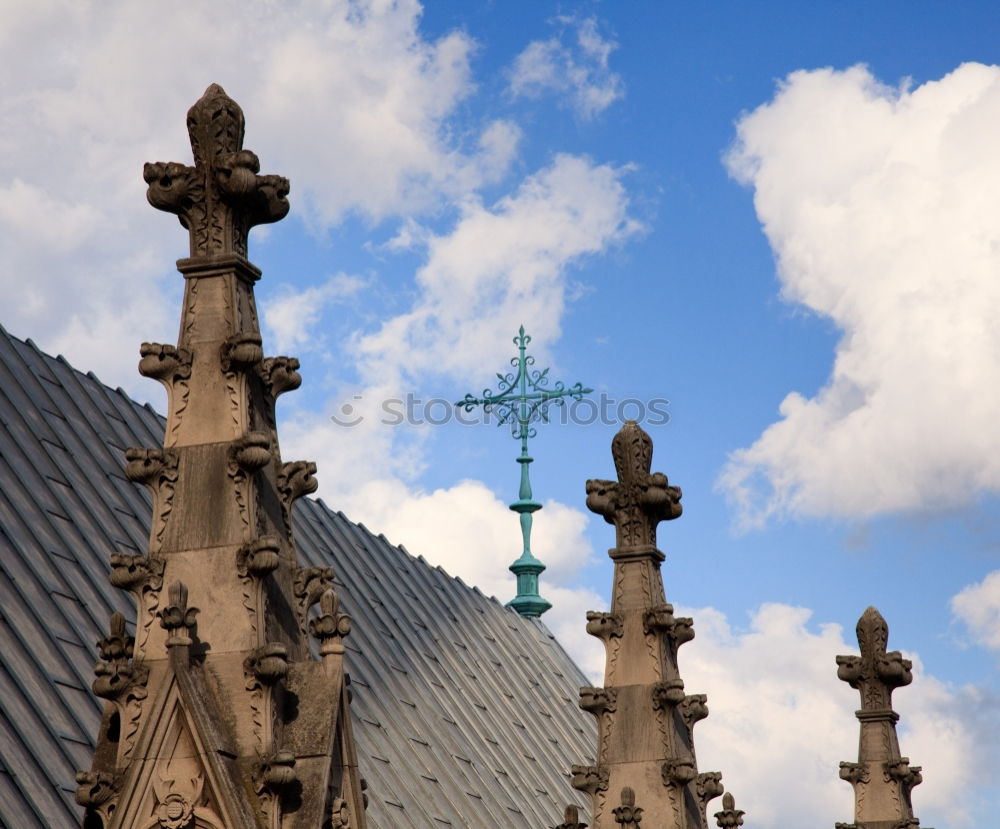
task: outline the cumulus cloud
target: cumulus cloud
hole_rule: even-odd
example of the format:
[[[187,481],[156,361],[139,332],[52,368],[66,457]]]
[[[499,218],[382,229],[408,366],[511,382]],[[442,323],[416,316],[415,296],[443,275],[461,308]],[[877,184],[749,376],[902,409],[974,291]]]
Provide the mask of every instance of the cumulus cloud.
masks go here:
[[[359,340],[358,355],[364,376],[398,381],[423,373],[435,373],[464,380],[480,378],[483,365],[504,365],[511,337],[521,323],[539,335],[536,348],[558,339],[569,288],[568,267],[586,256],[601,253],[641,231],[641,225],[629,215],[629,197],[621,180],[626,170],[597,164],[581,157],[561,154],[547,167],[527,177],[516,192],[487,207],[477,199],[467,199],[455,227],[441,235],[423,234],[428,258],[417,274],[418,297],[410,310],[385,322],[378,331]],[[405,228],[405,242],[421,237],[411,228]]]
[[[521,553],[520,527],[506,504],[480,481],[463,480],[453,486],[426,492],[405,487],[399,481],[379,480],[359,488],[347,501],[351,514],[376,527],[392,541],[403,542],[410,553],[423,555],[427,560],[504,603],[516,595],[515,579],[507,568]],[[550,500],[533,516],[532,551],[548,568],[540,577],[540,594],[553,604],[542,619],[574,660],[595,682],[604,676],[604,647],[585,631],[586,611],[606,608],[606,602],[594,590],[576,584],[580,570],[591,562],[593,551],[585,533],[587,516],[578,510]]]
[[[177,317],[156,310],[176,306],[179,279],[167,264],[185,252],[185,239],[175,222],[146,206],[141,171],[144,160],[190,160],[182,115],[211,81],[221,83],[249,112],[247,145],[260,155],[264,169],[291,178],[293,213],[319,229],[355,212],[373,221],[440,206],[502,176],[516,151],[518,127],[502,120],[454,130],[450,122],[457,105],[474,90],[469,63],[473,40],[459,31],[428,40],[419,32],[419,2],[237,3],[188,4],[180,15],[163,4],[112,1],[96,12],[92,3],[36,3],[5,7],[0,43],[7,62],[19,70],[0,81],[0,284],[9,298],[3,323],[16,333],[34,336],[46,349],[68,342],[67,356],[100,372],[105,379],[146,393],[134,370],[138,343],[145,339],[171,340]],[[108,340],[130,347],[107,349]]]
[[[323,312],[331,305],[345,302],[355,297],[364,286],[364,281],[359,277],[341,273],[329,276],[325,282],[300,289],[288,284],[282,285],[275,296],[262,306],[262,315],[266,334],[273,350],[282,353],[289,353],[321,349],[325,344],[325,339],[314,330]]]
[[[683,612],[695,618],[696,639],[680,651],[681,672],[689,693],[707,693],[711,716],[695,728],[699,769],[723,771],[723,781],[756,826],[771,829],[800,825],[805,815],[810,825],[832,825],[836,821],[849,821],[853,813],[852,787],[838,778],[839,761],[857,759],[858,724],[853,714],[859,703],[858,693],[836,677],[835,655],[858,653],[857,641],[845,641],[841,627],[835,624],[809,625],[811,610],[780,604],[765,604],[754,612],[746,629],[737,629],[723,613],[711,608]],[[984,711],[974,688],[956,689],[925,673],[917,654],[905,653],[914,663],[914,682],[895,693],[893,704],[902,717],[899,730],[902,754],[924,769],[924,782],[913,791],[914,808],[924,825],[970,826],[964,807],[988,768],[996,768],[996,756],[988,757],[978,736],[996,728],[995,712]]]
[[[510,71],[510,91],[515,96],[539,98],[546,94],[557,94],[583,118],[590,120],[624,95],[624,85],[620,76],[609,69],[609,57],[618,44],[601,36],[596,18],[592,17],[582,19],[561,16],[554,21],[560,28],[559,35],[548,39],[533,41],[517,56]]]
[[[964,623],[975,642],[989,649],[1000,651],[1000,569],[988,574],[982,581],[965,587],[951,599],[951,608],[954,616]]]
[[[422,248],[427,259],[416,275],[416,290],[411,308],[346,346],[358,359],[359,388],[339,390],[326,415],[304,411],[287,418],[282,431],[285,451],[305,453],[320,463],[320,492],[327,501],[488,593],[504,600],[514,597],[514,579],[506,568],[520,552],[520,531],[508,507],[481,482],[467,480],[433,491],[422,490],[418,480],[432,457],[434,430],[408,423],[387,424],[386,401],[402,400],[407,389],[418,388],[432,377],[478,383],[484,366],[505,367],[510,356],[510,338],[522,322],[540,336],[531,346],[534,352],[557,339],[570,285],[568,273],[583,257],[601,254],[642,229],[629,214],[629,199],[621,180],[626,170],[560,154],[547,167],[525,178],[516,191],[488,207],[470,196],[453,227],[439,234],[408,220],[386,249]],[[588,520],[582,511],[551,502],[535,519],[532,548],[547,566],[542,591],[555,606],[545,617],[589,671],[602,667],[598,649],[583,632],[584,613],[602,603],[595,592],[579,587],[579,575],[592,554],[583,532]],[[298,307],[301,293],[291,302]]]
[[[360,364],[358,397],[371,404],[399,394],[404,379],[479,371],[484,353],[505,365],[509,340],[519,324],[547,323],[537,345],[554,342],[570,289],[566,272],[584,257],[601,253],[637,232],[622,179],[627,171],[562,154],[493,204],[482,203],[479,190],[502,179],[516,154],[522,131],[510,120],[473,120],[459,107],[476,89],[469,62],[476,43],[462,31],[429,38],[420,31],[421,4],[417,0],[324,2],[194,4],[178,15],[161,5],[113,1],[102,6],[42,2],[6,10],[0,44],[17,73],[0,80],[0,284],[9,298],[3,324],[145,398],[152,388],[135,373],[138,344],[145,340],[173,341],[182,282],[169,263],[186,252],[186,238],[174,219],[148,208],[141,173],[144,160],[191,160],[182,115],[210,82],[220,83],[248,112],[247,146],[260,155],[263,172],[289,176],[293,216],[320,230],[354,215],[373,225],[391,216],[404,228],[385,252],[413,248],[425,257],[409,311],[353,343]],[[503,599],[513,594],[507,567],[518,549],[517,520],[482,484],[464,481],[434,493],[420,489],[419,478],[428,460],[427,432],[383,429],[374,415],[350,430],[331,422],[329,412],[292,411],[281,430],[284,456],[318,458],[325,496],[352,515],[426,552],[428,558]],[[295,353],[313,344],[325,309],[358,291],[358,278],[339,274],[318,285],[280,288],[261,308],[269,348]],[[538,551],[552,550],[548,584],[581,614],[597,597],[571,585],[590,552],[583,539],[584,514],[550,503],[535,525]],[[592,24],[580,23],[571,52],[597,96],[611,47]],[[440,516],[445,509],[463,530],[446,544],[431,541],[421,515]],[[339,388],[338,404],[355,405],[354,390]],[[441,229],[453,206],[459,205],[455,227]],[[419,225],[424,215],[433,216],[434,232]],[[605,105],[596,99],[584,107],[594,112]]]
[[[282,431],[282,450],[285,457],[308,457],[318,462],[320,494],[331,507],[384,534],[391,542],[403,544],[413,555],[422,555],[432,564],[505,603],[516,594],[515,579],[507,568],[521,553],[520,527],[506,504],[481,481],[464,479],[450,486],[428,491],[418,486],[419,475],[427,462],[428,448],[425,434],[400,436],[376,422],[378,412],[364,405],[365,398],[359,395],[350,412],[338,412],[342,420],[361,415],[355,426],[346,428],[308,413],[293,416]],[[551,500],[533,517],[532,550],[548,567],[541,577],[540,593],[554,605],[543,619],[565,649],[596,682],[603,673],[603,648],[584,631],[586,611],[604,608],[605,602],[595,591],[579,585],[579,571],[592,562],[593,550],[586,535],[587,517],[582,511]]]
[[[752,445],[732,453],[718,484],[742,511],[745,523],[786,515],[869,516],[886,512],[966,503],[979,493],[1000,491],[1000,435],[994,425],[1000,412],[1000,333],[993,314],[1000,303],[1000,232],[995,207],[1000,181],[1000,160],[989,138],[1000,128],[1000,68],[966,63],[939,81],[888,88],[862,67],[795,72],[781,84],[773,100],[739,120],[737,141],[726,159],[731,174],[753,188],[756,211],[776,257],[782,297],[833,321],[842,333],[828,382],[813,398],[792,391],[780,404],[781,419],[766,429]]]
[[[515,579],[506,567],[521,554],[521,536],[518,522],[505,503],[479,481],[463,480],[452,486],[431,491],[413,491],[395,480],[377,479],[360,486],[343,501],[349,505],[352,517],[376,527],[392,540],[403,543],[413,554],[421,554],[450,573],[503,600],[515,594]],[[592,551],[585,534],[586,516],[577,510],[549,500],[535,516],[532,538],[532,550],[548,566],[542,580],[564,581],[590,560]]]

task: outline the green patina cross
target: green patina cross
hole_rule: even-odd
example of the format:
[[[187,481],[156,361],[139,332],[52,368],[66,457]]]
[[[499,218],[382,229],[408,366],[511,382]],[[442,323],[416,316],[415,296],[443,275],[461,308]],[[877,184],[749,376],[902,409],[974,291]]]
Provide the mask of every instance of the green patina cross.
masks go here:
[[[510,361],[515,371],[505,374],[497,373],[499,384],[497,393],[485,389],[480,398],[469,394],[455,405],[469,412],[477,405],[498,415],[498,424],[511,424],[512,437],[521,441],[521,454],[516,458],[521,470],[518,500],[510,504],[510,509],[519,514],[523,541],[523,553],[509,568],[517,577],[517,596],[507,604],[523,616],[538,617],[552,606],[541,597],[538,591],[538,578],[546,566],[530,552],[530,538],[533,513],[542,508],[542,504],[533,500],[528,467],[533,460],[528,453],[528,439],[537,436],[533,423],[548,421],[547,410],[550,404],[563,405],[567,397],[579,400],[593,390],[578,383],[568,388],[561,382],[550,383],[547,370],[533,369],[534,357],[526,354],[526,348],[531,339],[522,325],[513,341],[518,347],[518,355]]]

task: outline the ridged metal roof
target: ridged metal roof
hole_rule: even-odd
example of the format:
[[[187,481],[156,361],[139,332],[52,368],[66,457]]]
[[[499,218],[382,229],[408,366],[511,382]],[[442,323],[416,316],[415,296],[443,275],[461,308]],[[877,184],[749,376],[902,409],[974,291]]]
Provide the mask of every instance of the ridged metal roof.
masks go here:
[[[585,802],[569,785],[569,765],[594,762],[596,732],[593,719],[577,708],[578,688],[588,682],[541,622],[520,616],[318,501],[304,498],[297,502],[293,527],[302,564],[333,566],[344,610],[354,618],[354,630],[345,642],[354,698],[351,711],[362,773],[369,783],[369,819],[372,827],[550,827],[560,822],[565,802]],[[75,771],[89,767],[102,704],[90,691],[96,647],[114,610],[133,616],[132,599],[107,581],[111,552],[145,553],[150,505],[146,492],[123,476],[124,450],[130,446],[161,446],[164,420],[153,410],[45,353],[0,329],[0,828],[25,829],[79,826],[80,813],[73,800]]]

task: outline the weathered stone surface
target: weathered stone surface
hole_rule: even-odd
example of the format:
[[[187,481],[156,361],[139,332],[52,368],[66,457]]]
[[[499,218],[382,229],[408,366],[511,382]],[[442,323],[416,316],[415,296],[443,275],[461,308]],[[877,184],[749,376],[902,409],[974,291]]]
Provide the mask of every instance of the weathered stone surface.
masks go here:
[[[618,481],[596,480],[587,481],[587,506],[615,525],[617,546],[608,552],[615,564],[611,612],[587,614],[587,631],[604,642],[607,656],[604,688],[582,688],[580,706],[598,718],[597,765],[573,767],[573,786],[591,795],[594,829],[651,826],[661,829],[705,829],[707,802],[722,793],[721,776],[718,772],[698,773],[692,731],[694,723],[708,715],[705,695],[685,693],[677,663],[677,649],[695,636],[691,619],[675,617],[673,607],[666,602],[660,569],[664,556],[656,547],[657,523],[681,516],[681,492],[661,473],[651,473],[652,440],[637,424],[629,421],[614,438],[612,446]],[[563,825],[573,825],[568,816]]]
[[[841,762],[840,778],[852,784],[855,794],[855,826],[859,829],[902,829],[919,826],[919,821],[914,817],[911,799],[911,789],[922,781],[920,766],[910,766],[908,758],[901,756],[896,730],[899,715],[892,709],[892,691],[912,683],[912,664],[897,651],[887,652],[888,624],[875,607],[868,607],[860,618],[856,629],[861,655],[837,656],[838,677],[859,691],[862,707],[855,713],[860,723],[859,755],[857,762]]]
[[[298,361],[284,357],[265,360],[253,294],[260,272],[247,261],[247,234],[252,225],[279,220],[288,212],[286,179],[260,175],[256,155],[242,148],[243,116],[237,104],[214,84],[187,114],[195,166],[157,162],[144,167],[150,204],[176,214],[190,234],[190,258],[179,262],[185,288],[178,345],[143,343],[139,371],[167,386],[169,410],[163,449],[130,449],[126,476],[150,488],[153,507],[148,556],[118,555],[112,561],[111,582],[136,596],[138,623],[135,636],[128,636],[120,613],[112,618],[108,635],[101,642],[94,691],[109,701],[92,769],[79,775],[77,798],[86,808],[86,829],[189,829],[194,826],[239,829],[319,827],[335,819],[356,829],[365,827],[363,797],[350,728],[341,639],[350,632],[350,620],[338,613],[328,571],[319,574],[299,568],[290,526],[294,500],[316,489],[314,463],[281,463],[274,418],[275,395],[299,386]],[[322,609],[312,628],[321,641],[321,662],[311,658],[308,637],[310,608],[319,600]]]

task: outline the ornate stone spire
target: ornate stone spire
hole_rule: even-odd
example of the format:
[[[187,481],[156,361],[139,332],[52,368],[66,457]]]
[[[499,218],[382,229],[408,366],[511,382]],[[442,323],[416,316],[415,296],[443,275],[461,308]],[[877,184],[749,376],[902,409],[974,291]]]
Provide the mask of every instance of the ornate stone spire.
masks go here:
[[[900,716],[892,709],[891,698],[893,689],[908,685],[912,680],[911,661],[903,659],[899,651],[887,652],[888,628],[886,621],[874,607],[868,607],[859,620],[856,630],[861,656],[837,656],[838,677],[860,692],[862,708],[856,712],[860,725],[859,757],[857,763],[845,762],[840,763],[840,777],[853,785],[855,793],[855,822],[850,824],[837,823],[838,829],[906,829],[919,826],[919,821],[914,817],[910,795],[912,788],[921,782],[920,767],[910,766],[908,758],[901,756],[895,726]]]
[[[596,766],[573,766],[573,786],[592,794],[593,829],[648,826],[660,829],[707,829],[707,803],[723,792],[720,772],[697,772],[693,735],[694,724],[708,715],[705,695],[686,695],[677,664],[677,648],[694,637],[692,619],[675,617],[672,606],[666,602],[660,569],[664,556],[656,547],[657,523],[681,516],[681,492],[661,473],[651,473],[652,440],[634,421],[628,421],[614,438],[611,448],[619,480],[588,480],[586,506],[616,526],[616,547],[609,551],[615,570],[610,613],[588,612],[587,631],[604,642],[607,654],[604,688],[582,688],[580,706],[598,718],[599,734]]]
[[[139,370],[168,388],[168,417],[163,449],[128,449],[126,475],[151,489],[153,508],[148,555],[111,554],[111,583],[134,594],[138,608],[135,635],[129,635],[121,615],[112,616],[109,636],[101,641],[94,692],[107,700],[92,769],[79,775],[77,799],[85,808],[84,829],[279,829],[365,826],[363,797],[351,735],[341,639],[350,632],[350,619],[339,612],[330,569],[300,568],[292,536],[291,511],[294,500],[315,490],[314,463],[281,461],[275,425],[275,397],[301,383],[294,357],[264,357],[253,293],[260,272],[246,258],[248,232],[253,225],[280,220],[288,211],[286,178],[260,175],[257,156],[242,147],[244,122],[239,106],[214,84],[187,114],[195,165],[154,162],[143,169],[151,205],[176,214],[190,234],[190,257],[177,263],[186,280],[178,345],[143,343]],[[320,662],[310,655],[309,632],[319,640]]]

